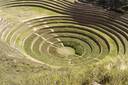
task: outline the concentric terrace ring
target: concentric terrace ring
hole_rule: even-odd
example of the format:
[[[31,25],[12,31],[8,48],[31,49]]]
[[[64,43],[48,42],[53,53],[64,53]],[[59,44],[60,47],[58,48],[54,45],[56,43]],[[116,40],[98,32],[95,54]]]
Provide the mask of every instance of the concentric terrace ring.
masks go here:
[[[25,53],[25,54],[30,56],[38,60],[47,64],[61,66],[74,65],[78,65],[82,64],[84,65],[96,62],[103,59],[107,57],[115,57],[121,55],[122,56],[128,55],[128,15],[119,16],[120,14],[112,12],[111,13],[94,7],[89,8],[89,5],[87,5],[79,3],[73,3],[66,0],[57,0],[59,1],[53,0],[6,0],[8,1],[0,6],[7,9],[9,9],[9,7],[15,7],[26,6],[39,7],[53,11],[61,14],[63,15],[57,16],[53,16],[37,18],[33,19],[23,22],[19,25],[11,29],[5,28],[2,30],[1,35],[1,39],[9,43],[10,45],[15,47],[19,49]],[[115,17],[118,16],[120,17]]]

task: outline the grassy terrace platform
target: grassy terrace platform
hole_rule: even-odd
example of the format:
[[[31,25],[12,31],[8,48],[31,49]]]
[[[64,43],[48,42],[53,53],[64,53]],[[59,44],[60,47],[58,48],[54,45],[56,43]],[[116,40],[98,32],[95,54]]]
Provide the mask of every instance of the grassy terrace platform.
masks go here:
[[[77,2],[73,0],[9,0],[3,1],[5,0],[0,0],[0,53],[1,51],[0,58],[0,85],[128,85],[128,50],[128,14],[121,14],[111,11],[107,11],[99,7],[88,5],[90,4],[84,4]]]

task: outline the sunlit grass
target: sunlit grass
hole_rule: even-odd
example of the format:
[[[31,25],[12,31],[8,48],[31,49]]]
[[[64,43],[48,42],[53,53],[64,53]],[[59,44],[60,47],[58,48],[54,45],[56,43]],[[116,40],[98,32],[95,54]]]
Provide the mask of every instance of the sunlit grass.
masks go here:
[[[93,28],[88,28],[86,29],[91,29],[107,39],[111,46],[111,53],[107,56],[97,62],[85,65],[86,61],[84,61],[84,64],[69,64],[65,57],[63,57],[59,56],[59,57],[54,56],[49,56],[44,54],[39,52],[39,44],[44,41],[40,36],[34,35],[29,38],[24,42],[27,43],[23,45],[23,41],[26,36],[30,34],[34,31],[30,25],[30,29],[24,30],[25,29],[29,27],[29,25],[25,25],[27,26],[22,27],[20,33],[17,33],[15,36],[14,35],[11,41],[11,37],[13,34],[17,29],[18,28],[15,28],[8,30],[10,33],[8,36],[6,41],[2,40],[0,42],[0,85],[128,85],[128,60],[127,56],[119,55],[118,57],[116,54],[116,47],[113,39],[112,39],[106,34],[96,30],[93,30]],[[18,8],[13,8],[3,9],[0,15],[0,17],[3,17],[7,19],[13,23],[17,26],[18,24],[28,20],[36,18],[52,16],[63,15],[46,9],[45,8],[31,7],[20,7]],[[65,40],[69,41],[67,42],[63,42],[63,44],[71,47],[74,49],[77,56],[70,56],[68,57],[72,57],[76,58],[81,56],[78,55],[81,55],[84,51],[88,51],[90,49],[85,45],[87,44],[80,43],[76,43],[80,41],[74,39],[74,43],[70,38]],[[45,64],[41,64],[37,62],[33,62],[20,52],[16,49],[22,49],[23,52],[34,58],[43,62]],[[39,39],[35,45],[34,49],[33,47],[34,52],[32,52],[31,47],[30,49],[32,41],[36,38],[34,37],[38,37]],[[10,47],[13,41],[19,35],[17,34],[21,34],[20,35],[15,42],[15,47],[12,48]],[[77,30],[73,28],[69,29],[68,27],[66,28],[62,28],[64,29],[60,31],[70,30],[71,31],[76,31],[77,33]],[[49,26],[57,26],[57,23],[53,24],[46,24]],[[59,20],[57,21],[55,19],[54,22],[63,22],[65,20]],[[84,31],[85,34],[91,35],[91,33],[87,32]],[[69,25],[78,26],[80,25],[70,24],[66,24]],[[76,63],[80,61],[82,60],[76,60]],[[63,24],[59,24],[60,26],[65,24],[61,23]],[[38,27],[42,27],[44,25],[42,25]],[[63,55],[65,54],[63,53],[59,53]],[[53,22],[54,21],[49,21],[49,22]],[[65,34],[63,35],[67,35],[69,34]],[[83,49],[86,48],[86,50]],[[70,0],[73,1],[75,0]],[[84,26],[79,26],[82,27]],[[74,51],[73,52],[74,55]]]

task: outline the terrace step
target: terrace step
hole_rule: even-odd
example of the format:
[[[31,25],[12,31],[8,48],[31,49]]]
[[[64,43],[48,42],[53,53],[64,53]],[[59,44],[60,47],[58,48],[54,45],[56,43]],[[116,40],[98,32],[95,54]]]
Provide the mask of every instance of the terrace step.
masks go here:
[[[28,6],[35,7],[39,7],[43,9],[48,9],[48,10],[56,12],[62,15],[54,16],[42,17],[28,20],[23,22],[19,22],[21,23],[9,29],[3,28],[1,32],[2,39],[9,43],[10,47],[12,45],[22,50],[25,54],[30,56],[38,60],[47,64],[58,66],[61,66],[84,65],[97,62],[109,56],[115,57],[118,56],[127,56],[128,54],[128,15],[121,16],[120,14],[113,12],[108,12],[100,8],[92,6],[87,4],[73,3],[66,0],[33,0],[7,0],[5,4],[3,1],[0,5],[1,8],[8,9],[14,7]]]

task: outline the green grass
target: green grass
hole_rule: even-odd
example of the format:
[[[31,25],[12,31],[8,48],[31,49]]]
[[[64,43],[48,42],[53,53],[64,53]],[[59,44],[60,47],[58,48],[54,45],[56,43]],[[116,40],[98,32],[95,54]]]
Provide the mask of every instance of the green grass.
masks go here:
[[[76,24],[72,24],[69,22],[73,22],[74,21],[60,20],[47,20],[47,23],[43,24],[42,23],[43,21],[31,24],[32,25],[29,29],[28,27],[30,27],[25,23],[22,28],[22,26],[18,26],[25,21],[30,20],[38,17],[42,17],[57,16],[64,15],[46,9],[44,8],[32,7],[16,7],[12,8],[3,8],[5,9],[0,8],[1,12],[0,13],[0,17],[2,17],[15,26],[9,28],[9,30],[10,34],[8,35],[8,32],[4,35],[5,41],[1,39],[0,40],[0,85],[95,85],[99,84],[104,85],[128,85],[128,60],[127,55],[121,55],[121,52],[117,57],[117,49],[116,44],[113,39],[108,35],[96,29],[103,29],[99,27],[91,25],[89,26],[94,26],[91,28]],[[40,36],[38,36],[33,34],[33,35],[26,40],[24,46],[22,42],[25,38],[34,31],[32,30],[34,26],[38,28],[45,26],[46,25],[51,27],[58,26],[67,26],[69,27],[53,28],[56,32],[60,31],[62,32],[66,31],[75,32],[81,33],[79,35],[68,33],[54,33],[59,36],[58,38],[63,42],[64,46],[72,47],[75,51],[76,55],[65,57],[61,55],[58,55],[55,49],[49,51],[56,56],[50,56],[46,53],[46,49],[43,49],[41,53],[38,50],[40,42],[45,41],[41,38],[39,38],[36,42],[36,43],[33,48],[34,52],[32,52],[31,47],[32,42],[35,38]],[[107,54],[107,47],[104,43],[104,42],[99,36],[92,33],[87,30],[90,30],[102,36],[109,42],[111,49],[109,54]],[[99,49],[96,43],[88,37],[82,36],[81,34],[89,35],[90,36],[94,38],[95,40],[99,41],[102,48],[103,53],[101,54],[98,53]],[[39,30],[35,32],[42,36],[47,38],[53,34],[48,34],[42,35],[44,31],[40,30]],[[39,63],[28,59],[26,55],[28,55],[44,63],[44,64]],[[95,53],[91,54],[90,49],[91,49],[86,42],[86,45],[85,42],[81,42],[82,39],[90,43],[94,52]],[[13,33],[17,31],[17,29],[20,29],[20,33],[17,32],[10,42],[11,36],[12,38]],[[75,29],[79,27],[86,29],[86,31]],[[71,36],[80,38],[80,40],[76,39],[70,38]],[[46,47],[50,44],[46,42],[44,46],[42,47],[48,48]],[[70,59],[72,59],[73,64],[69,64]],[[83,57],[79,57],[85,52],[86,53]],[[11,47],[15,40],[15,43],[14,47]],[[70,27],[68,26],[76,26],[76,28]],[[97,59],[99,60],[93,59],[100,55]],[[64,21],[69,23],[60,23]],[[120,47],[123,45],[119,43]],[[68,36],[68,38],[64,37],[65,36]],[[48,29],[48,27],[46,31],[47,33]],[[63,35],[64,35],[63,37],[59,37]],[[52,41],[57,41],[53,39]],[[56,22],[57,23],[52,23],[52,22]],[[7,34],[8,36],[8,37],[6,39]],[[18,36],[17,40],[16,36]],[[122,46],[121,51],[123,48]],[[89,61],[89,64],[85,64],[88,63]],[[2,0],[0,0],[1,3]]]
[[[1,42],[0,43],[0,47],[4,47],[4,49],[2,50],[0,50],[0,53],[3,53],[0,56],[0,73],[1,71],[0,78],[0,85],[11,85],[9,84],[18,85],[45,85],[63,85],[61,84],[68,85],[92,85],[92,83],[96,82],[105,85],[127,85],[128,83],[128,77],[127,79],[128,74],[127,67],[124,69],[123,69],[119,66],[122,64],[127,66],[128,62],[127,58],[123,57],[119,57],[108,60],[107,61],[105,60],[101,62],[94,65],[85,66],[69,67],[65,67],[57,69],[53,69],[44,65],[39,65],[41,64],[34,63],[26,59],[19,52],[15,52],[15,50],[14,48],[12,52],[11,50],[13,49],[9,47]],[[8,56],[9,52],[11,51],[12,56]],[[15,54],[19,55],[21,56],[15,56]],[[8,48],[8,54],[6,52]],[[109,65],[111,66],[108,66]]]

